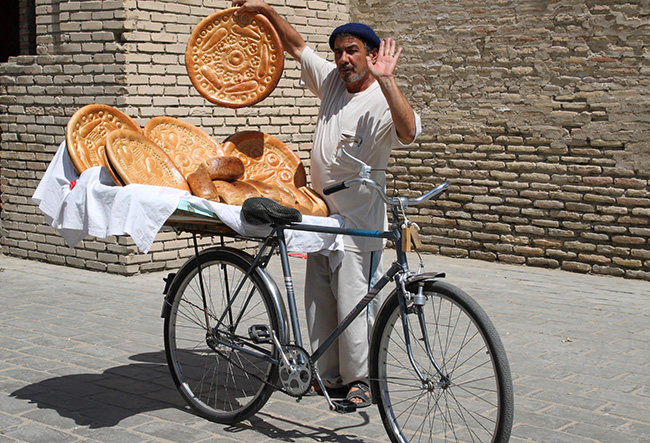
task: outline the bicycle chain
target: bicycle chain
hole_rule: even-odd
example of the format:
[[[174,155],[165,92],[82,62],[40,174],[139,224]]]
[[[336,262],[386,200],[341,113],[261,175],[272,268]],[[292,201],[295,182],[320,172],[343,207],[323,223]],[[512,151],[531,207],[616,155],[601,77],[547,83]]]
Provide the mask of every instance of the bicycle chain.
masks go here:
[[[271,383],[254,374],[250,373],[247,369],[237,363],[232,359],[230,357],[226,356],[224,352],[219,350],[212,346],[210,346],[211,349],[236,367],[257,380],[268,386],[270,386],[275,390],[283,393],[291,397],[300,399],[306,394],[297,394],[288,390],[282,386],[278,386]],[[296,348],[308,358],[307,364],[310,369],[311,378],[308,383],[310,387],[314,379],[314,371],[310,368],[313,368],[313,363],[306,352],[301,347],[293,345],[286,345],[286,347],[280,351],[286,354],[285,349],[291,348]],[[188,300],[185,300],[186,303],[200,310],[200,307]],[[275,370],[279,371],[277,364]],[[212,319],[216,320],[216,317],[212,316]],[[169,301],[170,307],[173,305]]]
[[[283,387],[275,385],[248,371],[248,370],[231,359],[230,357],[226,356],[224,352],[213,348],[212,349],[218,354],[236,367],[244,372],[250,376],[256,379],[266,385],[271,387],[275,390],[285,394],[293,398],[302,398],[305,394],[301,395],[297,395],[290,392]],[[310,358],[308,364],[313,368],[313,363]],[[310,386],[313,379],[313,370],[312,372],[312,379],[310,382]],[[277,364],[275,368],[277,371]],[[292,344],[287,346],[293,346]]]

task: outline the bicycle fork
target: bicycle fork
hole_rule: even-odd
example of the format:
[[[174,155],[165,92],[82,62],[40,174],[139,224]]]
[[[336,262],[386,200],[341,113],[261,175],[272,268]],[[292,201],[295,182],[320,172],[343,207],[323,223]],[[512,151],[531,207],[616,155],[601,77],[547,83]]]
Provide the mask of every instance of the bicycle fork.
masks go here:
[[[450,383],[449,377],[445,374],[433,355],[426,325],[424,309],[427,299],[423,292],[424,291],[425,279],[417,280],[418,292],[412,295],[412,299],[413,303],[411,307],[406,307],[406,298],[407,294],[412,294],[406,288],[405,276],[401,275],[397,277],[398,281],[398,287],[402,294],[398,297],[408,357],[413,368],[424,387],[430,391],[436,388],[446,389]],[[418,365],[413,356],[410,330],[412,329],[408,323],[408,313],[415,313],[417,317],[420,331],[422,338],[429,360],[437,372],[440,377],[439,381],[435,382],[423,375]],[[436,277],[444,276],[444,274],[435,274]]]

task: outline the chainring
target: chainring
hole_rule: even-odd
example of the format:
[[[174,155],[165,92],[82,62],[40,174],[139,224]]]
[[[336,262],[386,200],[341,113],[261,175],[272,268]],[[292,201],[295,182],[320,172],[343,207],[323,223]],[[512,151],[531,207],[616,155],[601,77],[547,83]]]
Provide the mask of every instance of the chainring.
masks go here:
[[[298,346],[294,345],[285,345],[282,350],[287,358],[289,365],[281,358],[278,366],[279,380],[286,394],[296,397],[300,397],[308,393],[311,388],[314,377],[313,366],[308,354],[305,350]]]

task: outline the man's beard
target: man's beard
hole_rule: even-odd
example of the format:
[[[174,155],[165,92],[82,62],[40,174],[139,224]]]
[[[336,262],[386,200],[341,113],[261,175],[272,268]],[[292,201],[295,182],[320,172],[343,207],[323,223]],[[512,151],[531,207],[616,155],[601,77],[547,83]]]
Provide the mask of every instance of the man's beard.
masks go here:
[[[365,77],[368,71],[367,72],[367,68],[363,73],[353,72],[350,73],[348,77],[341,76],[342,80],[346,83],[354,83]],[[341,67],[350,67],[354,69],[351,65],[345,65]]]

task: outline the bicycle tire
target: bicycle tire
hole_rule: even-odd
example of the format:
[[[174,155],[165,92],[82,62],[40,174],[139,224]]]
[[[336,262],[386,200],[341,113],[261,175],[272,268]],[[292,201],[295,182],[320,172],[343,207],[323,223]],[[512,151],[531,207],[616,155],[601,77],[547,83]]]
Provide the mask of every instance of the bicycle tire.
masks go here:
[[[379,408],[381,417],[391,441],[400,443],[430,441],[508,442],[512,426],[514,405],[512,383],[506,352],[494,326],[482,308],[464,291],[443,282],[428,280],[423,283],[427,299],[424,310],[427,333],[435,360],[449,380],[446,384],[428,357],[416,312],[411,302],[407,302],[407,317],[413,357],[424,377],[429,383],[422,383],[410,361],[406,347],[397,290],[388,297],[378,316],[372,341],[370,359],[370,376],[373,396]],[[417,285],[412,283],[407,290],[417,293]],[[437,387],[432,383],[442,381]]]
[[[164,334],[166,357],[172,377],[180,393],[190,406],[202,416],[213,421],[228,424],[239,422],[255,414],[266,402],[272,393],[277,377],[276,365],[223,344],[217,345],[208,343],[209,336],[250,349],[251,344],[275,357],[278,353],[272,343],[253,343],[248,331],[249,326],[264,324],[278,332],[281,315],[273,304],[269,290],[257,271],[246,276],[246,270],[250,268],[252,260],[251,255],[229,248],[216,248],[202,251],[199,256],[211,326],[212,334],[207,334],[197,263],[194,256],[179,271],[170,286],[166,299]],[[227,311],[228,301],[241,283],[240,295]]]

